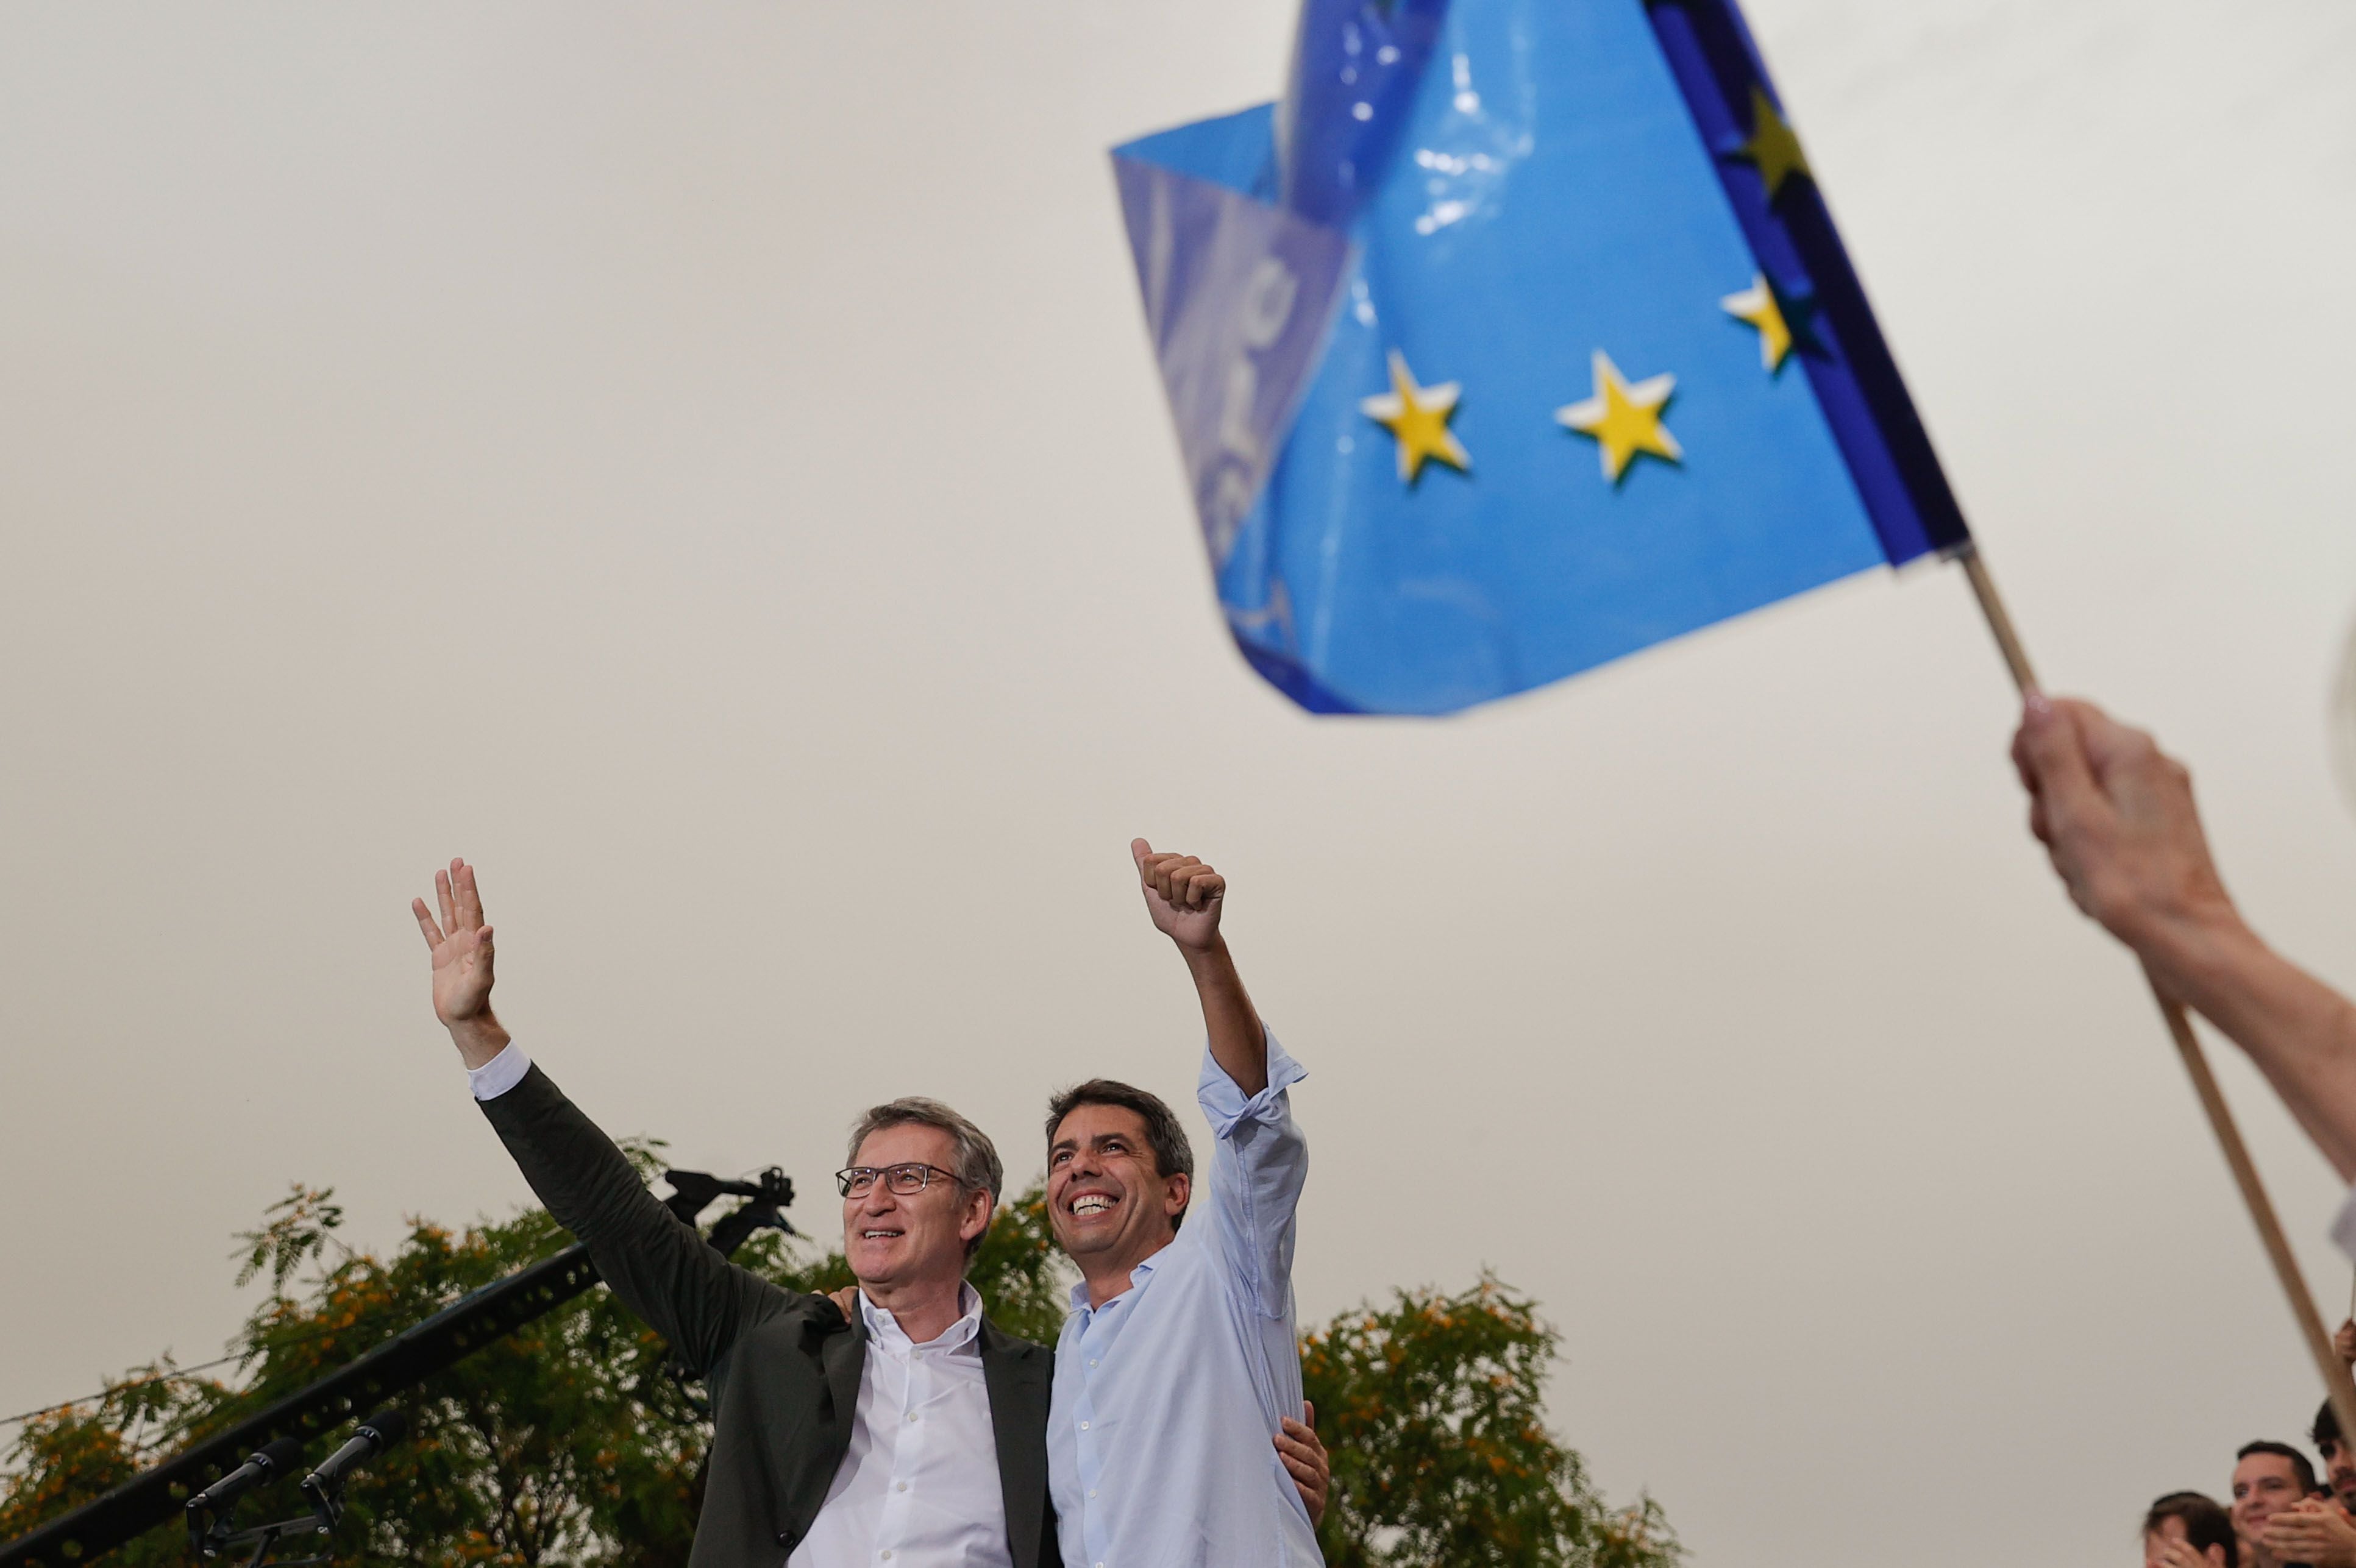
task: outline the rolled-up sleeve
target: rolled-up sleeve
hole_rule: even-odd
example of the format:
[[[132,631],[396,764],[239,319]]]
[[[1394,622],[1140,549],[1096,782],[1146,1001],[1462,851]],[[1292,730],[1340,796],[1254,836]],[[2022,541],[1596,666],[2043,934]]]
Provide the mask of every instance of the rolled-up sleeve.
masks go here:
[[[1307,1075],[1270,1033],[1268,1038],[1268,1083],[1259,1093],[1247,1096],[1205,1049],[1197,1098],[1215,1135],[1210,1178],[1212,1221],[1233,1283],[1258,1313],[1268,1317],[1284,1317],[1290,1310],[1290,1275],[1296,1240],[1296,1211],[1306,1177],[1308,1145],[1290,1109],[1289,1088]]]

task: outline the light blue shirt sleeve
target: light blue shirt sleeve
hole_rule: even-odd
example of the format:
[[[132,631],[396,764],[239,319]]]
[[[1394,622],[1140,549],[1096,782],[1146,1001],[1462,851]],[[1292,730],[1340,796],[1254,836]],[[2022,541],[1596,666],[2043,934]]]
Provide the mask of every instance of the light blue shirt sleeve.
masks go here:
[[[1282,1318],[1291,1311],[1290,1277],[1296,1242],[1296,1212],[1307,1172],[1307,1142],[1290,1112],[1289,1088],[1305,1077],[1305,1070],[1281,1047],[1271,1031],[1268,1035],[1268,1083],[1259,1093],[1247,1096],[1205,1048],[1197,1098],[1215,1135],[1210,1174],[1211,1221],[1231,1280],[1255,1311],[1265,1317]]]
[[[515,1087],[530,1071],[531,1063],[519,1043],[512,1041],[483,1067],[467,1070],[473,1096],[478,1101],[488,1101],[498,1097]]]

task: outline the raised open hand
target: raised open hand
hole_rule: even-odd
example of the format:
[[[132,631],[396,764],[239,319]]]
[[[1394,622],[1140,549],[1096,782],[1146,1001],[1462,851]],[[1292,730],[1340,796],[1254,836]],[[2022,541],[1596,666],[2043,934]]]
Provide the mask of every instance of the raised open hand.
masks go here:
[[[1225,878],[1195,857],[1155,852],[1147,841],[1139,837],[1130,846],[1150,914],[1156,927],[1183,947],[1205,951],[1216,945],[1225,887]]]
[[[423,899],[412,900],[412,912],[431,952],[433,1000],[437,1019],[452,1029],[488,1016],[494,973],[493,929],[485,923],[474,867],[454,858],[448,869],[434,874],[440,913],[439,923]]]

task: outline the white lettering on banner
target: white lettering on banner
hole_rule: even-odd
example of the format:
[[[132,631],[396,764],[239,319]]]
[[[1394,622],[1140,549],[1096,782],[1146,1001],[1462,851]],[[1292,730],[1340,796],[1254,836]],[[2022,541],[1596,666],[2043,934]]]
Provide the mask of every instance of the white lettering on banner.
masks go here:
[[[1299,278],[1276,257],[1263,257],[1245,285],[1237,317],[1237,350],[1225,379],[1224,400],[1218,428],[1218,453],[1202,487],[1203,519],[1215,570],[1225,565],[1244,518],[1257,496],[1253,472],[1262,453],[1253,418],[1259,393],[1258,367],[1253,356],[1275,344],[1292,316],[1299,296]]]

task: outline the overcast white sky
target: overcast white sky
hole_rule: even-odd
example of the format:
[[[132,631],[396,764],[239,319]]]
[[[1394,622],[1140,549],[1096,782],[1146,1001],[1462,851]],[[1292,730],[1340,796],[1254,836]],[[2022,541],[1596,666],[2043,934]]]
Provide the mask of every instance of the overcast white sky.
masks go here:
[[[1290,20],[1281,2],[903,4],[849,5],[16,5],[0,12],[0,944],[1,1414],[68,1396],[163,1349],[208,1358],[241,1315],[227,1240],[297,1179],[337,1188],[359,1243],[524,1200],[432,1019],[408,899],[452,853],[477,858],[502,940],[502,1013],[592,1114],[714,1170],[785,1164],[819,1229],[848,1116],[892,1093],[937,1093],[991,1126],[1027,1179],[1048,1088],[1098,1070],[1189,1093],[1198,1035],[1183,974],[1138,911],[1123,847],[1140,832],[1230,871],[1232,940],[1264,1010],[1313,1074],[1295,1097],[1316,1149],[1296,1282],[1305,1319],[1403,1284],[1465,1285],[1485,1264],[1537,1296],[1565,1336],[1550,1413],[1615,1498],[1651,1488],[1703,1563],[2124,1564],[2150,1497],[2224,1482],[2235,1445],[2302,1429],[2319,1391],[2133,966],[2070,912],[2019,825],[2007,683],[1954,572],[1863,577],[1540,694],[1449,723],[1312,721],[1250,678],[1221,636],[1144,339],[1102,149],[1127,135],[1270,95]],[[1755,0],[1751,16],[1967,507],[2049,678],[2151,722],[2194,761],[2232,882],[2265,931],[2328,976],[2356,985],[2356,829],[2330,784],[2325,703],[2356,594],[2349,446],[2356,14],[2339,0]],[[2329,1310],[2351,1277],[2321,1239],[2336,1185],[2235,1059],[2224,1075]]]

